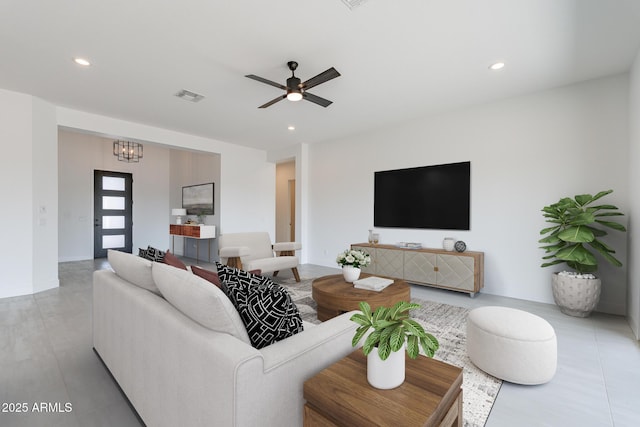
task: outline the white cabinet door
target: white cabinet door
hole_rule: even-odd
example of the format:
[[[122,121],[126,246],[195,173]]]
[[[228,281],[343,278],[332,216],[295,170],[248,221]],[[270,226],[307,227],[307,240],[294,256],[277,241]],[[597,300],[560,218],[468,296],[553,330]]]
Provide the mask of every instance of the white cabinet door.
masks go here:
[[[401,278],[404,276],[403,271],[403,251],[391,249],[386,249],[376,248],[375,274],[395,278]]]
[[[406,281],[413,282],[433,284],[437,284],[436,269],[436,254],[425,252],[414,252],[406,251],[404,257],[404,278]]]
[[[437,256],[437,285],[464,290],[473,292],[474,288],[474,261],[473,257],[439,254]]]

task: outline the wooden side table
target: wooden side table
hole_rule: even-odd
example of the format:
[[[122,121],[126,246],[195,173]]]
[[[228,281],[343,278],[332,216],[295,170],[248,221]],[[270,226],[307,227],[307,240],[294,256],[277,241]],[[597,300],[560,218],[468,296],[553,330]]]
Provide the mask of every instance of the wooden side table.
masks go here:
[[[322,371],[304,383],[304,397],[307,402],[304,408],[304,427],[342,426],[347,427],[364,426],[446,426],[462,426],[462,369],[421,355],[416,359],[406,358],[406,378],[404,383],[395,389],[387,390],[375,389],[368,384],[366,376],[366,358],[360,349]]]
[[[318,320],[324,321],[337,316],[345,312],[359,309],[359,302],[364,301],[368,302],[373,310],[380,306],[391,306],[400,301],[410,301],[410,286],[403,280],[395,279],[393,284],[379,292],[368,290],[354,288],[353,284],[345,281],[342,274],[325,276],[314,280],[312,284],[312,297],[317,304],[317,316]],[[369,277],[372,274],[361,274],[361,278]]]

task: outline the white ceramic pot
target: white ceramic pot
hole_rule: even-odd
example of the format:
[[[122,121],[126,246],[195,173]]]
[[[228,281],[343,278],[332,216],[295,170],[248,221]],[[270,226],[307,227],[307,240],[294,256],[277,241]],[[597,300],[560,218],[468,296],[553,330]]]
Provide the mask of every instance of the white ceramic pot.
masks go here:
[[[558,305],[562,313],[576,317],[588,317],[598,304],[601,290],[601,281],[599,278],[591,279],[560,275],[557,273],[552,274],[552,289],[555,303]]]
[[[443,248],[447,251],[453,251],[455,246],[456,240],[457,239],[450,237],[448,237],[443,240]]]
[[[344,280],[349,283],[351,283],[358,279],[360,275],[362,269],[351,266],[343,266],[342,268]]]
[[[367,357],[367,379],[370,385],[379,389],[391,389],[399,386],[405,381],[405,360],[406,352],[404,346],[398,352],[392,352],[386,360],[381,360],[379,356],[377,347],[370,352]]]

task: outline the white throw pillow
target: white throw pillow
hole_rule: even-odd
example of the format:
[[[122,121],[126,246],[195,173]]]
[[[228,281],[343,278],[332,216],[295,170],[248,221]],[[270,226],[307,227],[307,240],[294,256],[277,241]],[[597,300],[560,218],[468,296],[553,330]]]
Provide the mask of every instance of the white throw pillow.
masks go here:
[[[123,252],[109,249],[107,254],[108,260],[115,273],[123,279],[135,285],[143,288],[160,295],[160,292],[155,284],[151,270],[152,262],[138,256]]]
[[[243,323],[236,309],[224,293],[215,285],[187,271],[160,263],[153,263],[152,276],[163,297],[182,313],[196,322],[209,329],[229,334],[250,345],[250,340]]]

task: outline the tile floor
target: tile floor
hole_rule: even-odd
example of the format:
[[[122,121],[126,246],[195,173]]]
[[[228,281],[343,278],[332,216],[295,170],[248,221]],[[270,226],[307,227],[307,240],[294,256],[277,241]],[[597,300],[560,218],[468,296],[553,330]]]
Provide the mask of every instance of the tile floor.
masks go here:
[[[2,427],[75,426],[125,427],[142,425],[93,351],[91,337],[91,275],[94,270],[109,267],[105,260],[65,262],[60,264],[60,287],[31,296],[0,299],[0,423]],[[523,309],[543,317],[552,324],[558,337],[558,372],[550,383],[538,386],[521,386],[504,382],[488,421],[486,427],[554,426],[563,427],[615,426],[622,427],[640,425],[640,347],[624,318],[596,313],[585,320],[562,315],[555,306],[481,294],[472,299],[465,294],[416,286],[412,286],[412,296],[470,308],[487,305],[502,305]],[[336,269],[310,265],[300,267],[301,276],[308,278],[334,273]]]

